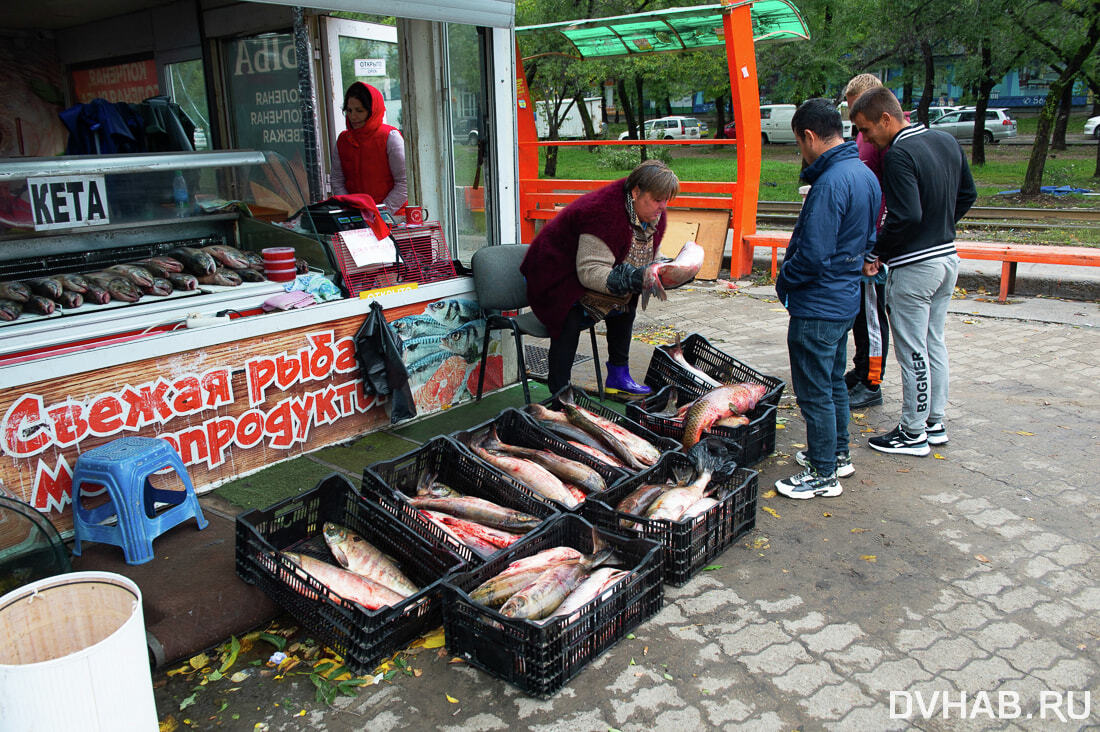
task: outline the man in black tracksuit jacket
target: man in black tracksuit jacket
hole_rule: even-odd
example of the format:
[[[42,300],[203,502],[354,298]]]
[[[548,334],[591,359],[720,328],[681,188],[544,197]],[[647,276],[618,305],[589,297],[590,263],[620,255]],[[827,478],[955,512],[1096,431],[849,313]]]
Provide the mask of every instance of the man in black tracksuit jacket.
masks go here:
[[[869,439],[869,445],[878,451],[922,456],[930,453],[929,445],[945,444],[948,440],[943,421],[948,392],[948,357],[944,335],[947,310],[955,285],[959,260],[954,246],[955,226],[976,200],[976,189],[963,150],[953,136],[918,125],[907,126],[899,103],[890,90],[880,87],[863,93],[851,108],[851,119],[865,138],[881,149],[889,148],[884,159],[883,184],[887,213],[874,250],[868,255],[863,274],[875,275],[881,262],[889,266],[886,295],[897,365],[902,374],[903,400],[900,424],[890,433]]]

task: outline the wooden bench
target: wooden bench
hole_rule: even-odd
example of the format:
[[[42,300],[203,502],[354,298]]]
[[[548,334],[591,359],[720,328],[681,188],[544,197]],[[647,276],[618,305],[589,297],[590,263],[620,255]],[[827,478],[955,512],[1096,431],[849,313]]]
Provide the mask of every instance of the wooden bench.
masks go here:
[[[998,300],[1003,303],[1014,291],[1018,263],[1054,264],[1082,266],[1100,266],[1100,248],[995,243],[968,241],[956,241],[955,246],[960,258],[1002,262]],[[778,268],[778,250],[789,245],[790,232],[760,232],[744,237],[745,243],[754,247],[771,248],[771,277],[775,278]]]

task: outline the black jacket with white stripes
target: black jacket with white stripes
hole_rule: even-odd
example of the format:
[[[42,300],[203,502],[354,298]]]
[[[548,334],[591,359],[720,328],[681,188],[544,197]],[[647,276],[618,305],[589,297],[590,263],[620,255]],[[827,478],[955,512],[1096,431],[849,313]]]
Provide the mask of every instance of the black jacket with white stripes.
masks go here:
[[[883,184],[887,213],[874,250],[866,256],[869,261],[877,257],[893,268],[955,253],[955,225],[970,208],[978,196],[964,152],[957,140],[945,132],[930,130],[916,123],[903,129],[894,137],[884,159]]]

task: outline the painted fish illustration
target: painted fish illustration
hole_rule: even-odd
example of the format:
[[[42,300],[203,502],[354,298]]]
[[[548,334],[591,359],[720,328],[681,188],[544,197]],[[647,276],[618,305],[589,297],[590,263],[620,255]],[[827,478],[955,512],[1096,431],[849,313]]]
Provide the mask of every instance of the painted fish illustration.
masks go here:
[[[415,388],[428,382],[442,363],[453,356],[449,351],[441,350],[418,359],[407,364],[411,387]]]
[[[424,312],[443,324],[449,325],[453,328],[457,327],[463,323],[476,319],[480,317],[480,307],[476,301],[462,298],[451,298],[434,302],[428,305]]]
[[[406,355],[406,360],[415,360],[423,357],[428,354],[436,352],[443,348],[442,343],[443,335],[426,335],[413,338],[403,339],[403,343]]]
[[[441,343],[444,348],[457,355],[463,356],[468,363],[478,362],[485,330],[485,319],[479,319],[467,323],[447,333],[442,339]]]
[[[438,321],[430,316],[421,314],[406,316],[395,320],[389,323],[403,340],[429,336],[442,336],[449,332],[452,328]]]

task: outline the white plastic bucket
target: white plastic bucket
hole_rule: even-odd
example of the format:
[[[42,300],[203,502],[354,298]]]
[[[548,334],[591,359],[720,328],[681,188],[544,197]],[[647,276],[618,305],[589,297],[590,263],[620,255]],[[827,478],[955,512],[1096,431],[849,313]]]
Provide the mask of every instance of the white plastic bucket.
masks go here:
[[[110,572],[74,572],[39,580],[0,596],[0,726],[5,730],[156,730],[158,726],[145,633],[140,589],[130,579]]]

